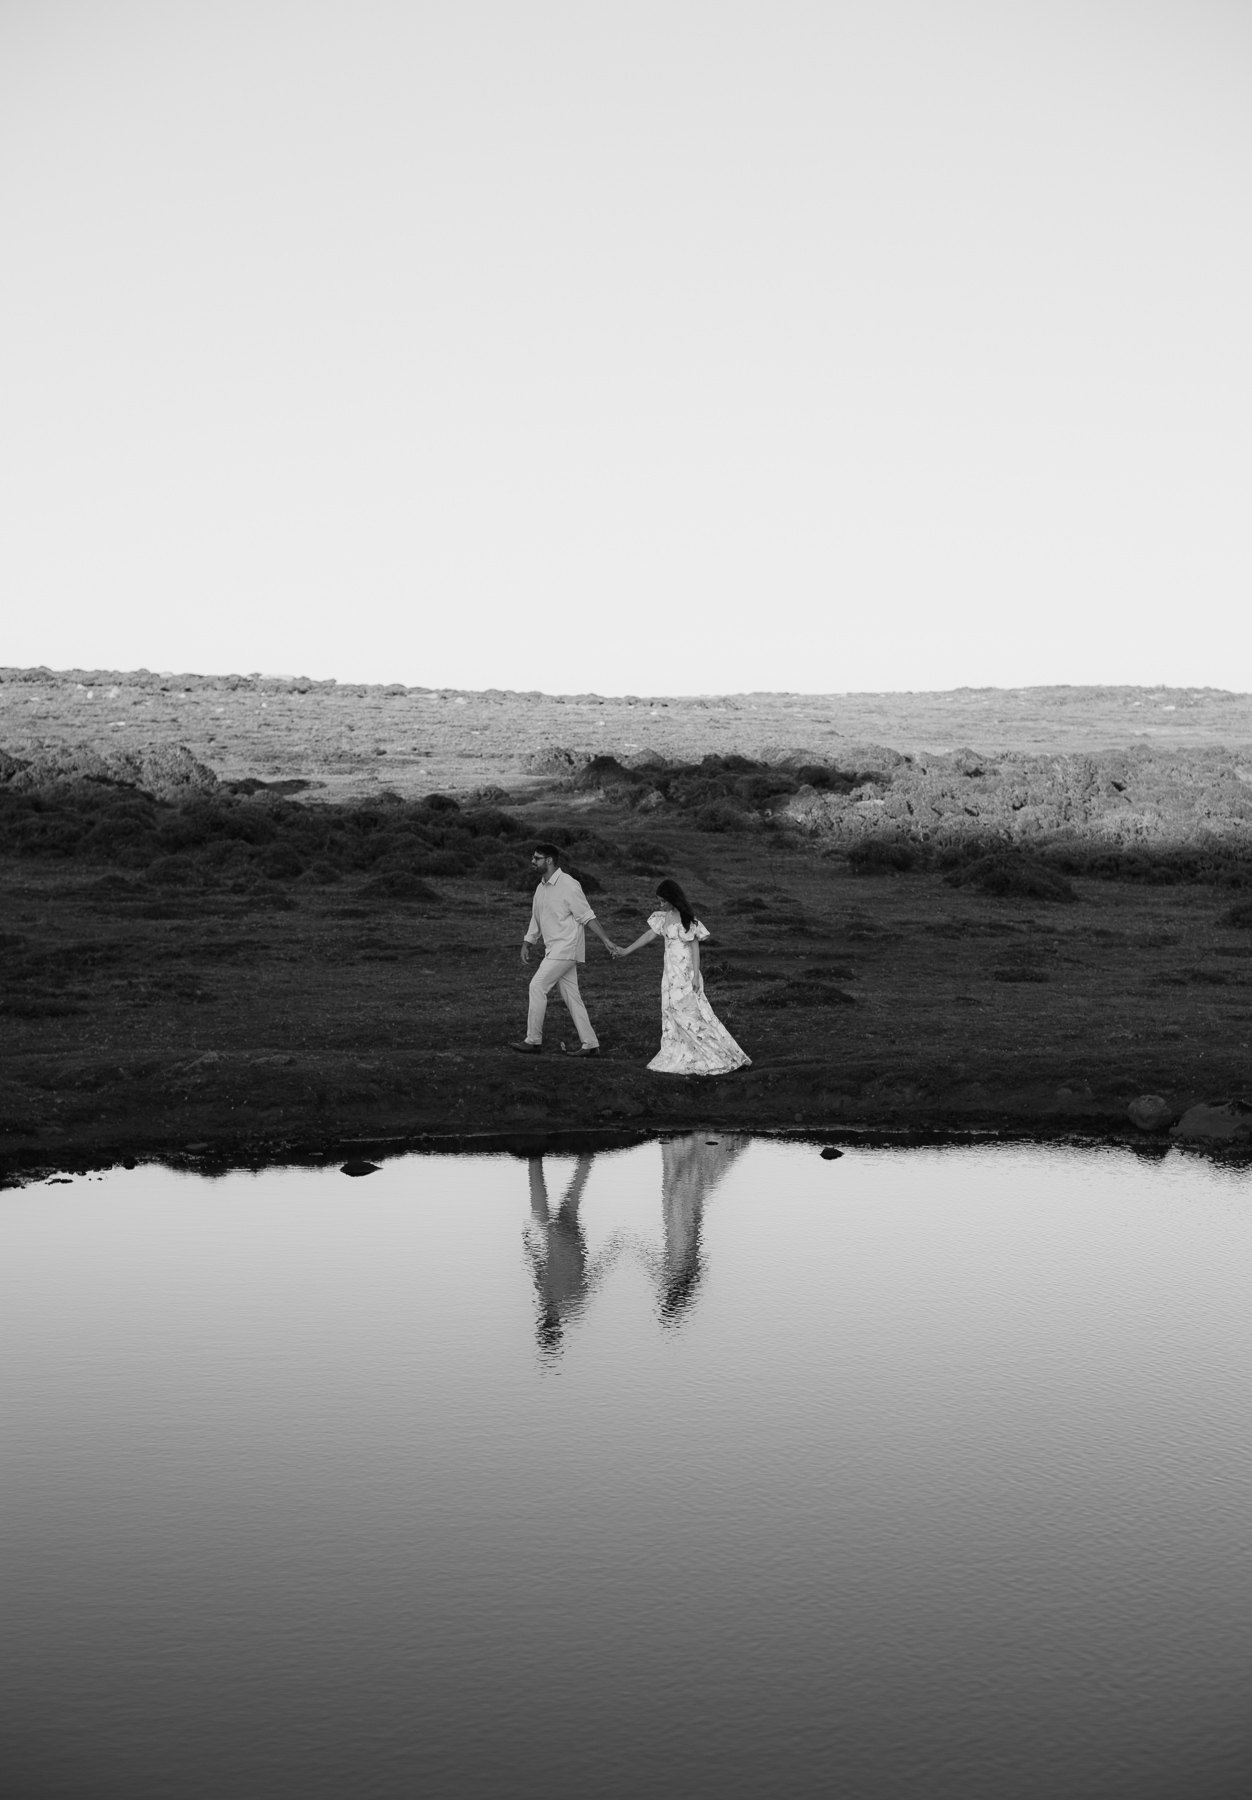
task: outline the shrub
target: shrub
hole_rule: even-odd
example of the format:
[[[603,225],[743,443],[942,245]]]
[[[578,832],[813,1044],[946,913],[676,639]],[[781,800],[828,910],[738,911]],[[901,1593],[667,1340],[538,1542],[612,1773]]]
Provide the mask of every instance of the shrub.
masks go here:
[[[864,875],[893,872],[905,872],[916,868],[923,859],[920,847],[905,840],[867,837],[852,845],[847,854],[849,864],[855,873]]]
[[[970,885],[987,894],[1007,898],[1026,898],[1047,902],[1072,903],[1078,898],[1068,880],[1050,867],[1007,853],[984,857],[954,870],[943,878],[952,887]]]
[[[172,855],[156,859],[147,869],[145,879],[154,885],[176,887],[197,884],[201,878],[200,871],[192,859],[184,855]]]
[[[461,823],[476,837],[490,836],[501,839],[512,839],[521,835],[523,829],[514,818],[494,807],[479,807],[461,814]]]
[[[259,868],[266,877],[273,880],[294,879],[304,872],[304,863],[288,843],[278,843],[266,850],[259,860]]]
[[[408,902],[433,903],[438,901],[439,895],[417,876],[407,871],[395,870],[380,875],[365,883],[360,890],[362,897],[378,900],[395,900]]]
[[[564,863],[565,872],[578,882],[586,894],[599,893],[603,891],[602,883],[593,874]]]
[[[460,851],[437,851],[413,858],[412,869],[417,873],[447,878],[467,875],[473,871],[473,859]]]
[[[701,830],[712,833],[742,833],[751,830],[751,820],[739,805],[729,799],[720,799],[699,807],[695,814],[695,824]]]

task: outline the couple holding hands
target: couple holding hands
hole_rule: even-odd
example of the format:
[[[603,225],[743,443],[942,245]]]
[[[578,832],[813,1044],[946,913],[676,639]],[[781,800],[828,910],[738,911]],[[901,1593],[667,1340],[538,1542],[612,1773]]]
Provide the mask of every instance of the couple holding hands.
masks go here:
[[[617,961],[659,938],[665,944],[661,1000],[662,1038],[660,1051],[647,1066],[655,1072],[696,1075],[722,1075],[751,1062],[713,1012],[705,995],[700,970],[699,943],[710,934],[697,918],[677,881],[663,879],[656,891],[662,906],[648,918],[646,931],[625,949],[612,943],[596,919],[579,883],[560,867],[560,849],[543,842],[532,853],[531,866],[539,877],[530,922],[521,947],[521,962],[530,964],[530,948],[542,937],[545,955],[531,982],[526,1039],[510,1046],[523,1054],[540,1054],[548,996],[555,985],[559,990],[579,1035],[580,1047],[567,1053],[587,1057],[599,1055],[599,1043],[578,990],[577,965],[585,960],[585,927],[589,927]]]

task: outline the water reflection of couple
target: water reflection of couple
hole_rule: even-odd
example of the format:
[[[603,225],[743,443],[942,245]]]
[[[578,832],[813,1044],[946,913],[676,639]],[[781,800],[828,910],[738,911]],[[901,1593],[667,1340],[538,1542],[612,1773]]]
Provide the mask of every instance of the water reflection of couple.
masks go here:
[[[663,905],[647,918],[647,928],[635,942],[623,948],[615,944],[602,929],[577,880],[560,868],[560,850],[547,843],[537,846],[531,864],[540,879],[536,889],[530,923],[521,947],[521,963],[529,964],[531,947],[543,937],[544,957],[530,984],[527,1038],[510,1046],[521,1053],[540,1054],[548,999],[553,986],[558,987],[579,1036],[579,1047],[568,1053],[585,1057],[599,1055],[599,1043],[578,989],[577,967],[585,958],[585,928],[590,928],[617,962],[658,939],[665,945],[661,998],[662,1034],[660,1051],[647,1067],[662,1074],[718,1075],[749,1065],[750,1060],[715,1014],[705,994],[700,967],[700,942],[710,936],[676,881],[664,879],[655,890]]]
[[[537,1300],[537,1332],[540,1348],[551,1355],[560,1349],[565,1328],[579,1316],[603,1276],[624,1251],[633,1249],[653,1279],[659,1318],[664,1325],[678,1324],[691,1304],[703,1274],[701,1230],[705,1202],[725,1173],[746,1147],[747,1138],[724,1136],[713,1140],[700,1133],[661,1142],[663,1247],[659,1253],[615,1233],[600,1252],[589,1258],[580,1211],[594,1156],[581,1155],[555,1213],[550,1205],[542,1157],[529,1160],[531,1218],[526,1230],[526,1246],[534,1277]]]

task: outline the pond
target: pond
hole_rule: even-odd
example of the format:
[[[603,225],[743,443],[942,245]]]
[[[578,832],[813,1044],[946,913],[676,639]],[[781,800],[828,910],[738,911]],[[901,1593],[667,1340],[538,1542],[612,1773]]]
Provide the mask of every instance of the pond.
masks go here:
[[[408,1797],[867,1796],[1004,1800],[1237,1794],[1252,1782],[1247,1670],[1252,1663],[1252,1177],[1188,1157],[1034,1148],[855,1150],[825,1161],[815,1147],[705,1133],[582,1158],[405,1157],[355,1181],[332,1169],[205,1178],[149,1167],[0,1193],[0,1662],[4,1701],[0,1762],[23,1797]]]

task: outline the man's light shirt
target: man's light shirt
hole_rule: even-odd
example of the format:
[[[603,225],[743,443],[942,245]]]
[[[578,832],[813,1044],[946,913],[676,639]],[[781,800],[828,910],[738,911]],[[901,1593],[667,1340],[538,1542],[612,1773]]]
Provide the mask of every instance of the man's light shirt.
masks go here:
[[[524,941],[531,945],[542,934],[546,958],[585,962],[585,924],[595,918],[578,881],[559,868],[539,883],[535,893],[531,921]]]

